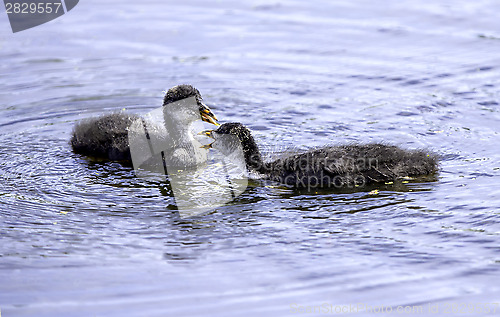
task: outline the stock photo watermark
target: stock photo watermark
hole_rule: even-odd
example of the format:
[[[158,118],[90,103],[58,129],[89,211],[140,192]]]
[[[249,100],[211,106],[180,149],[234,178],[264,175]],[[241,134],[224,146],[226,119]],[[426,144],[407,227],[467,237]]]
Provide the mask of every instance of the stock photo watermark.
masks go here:
[[[40,25],[53,20],[63,15],[73,9],[78,4],[79,0],[4,0],[5,9],[13,32],[14,33],[26,30]]]
[[[243,151],[240,147],[235,149],[231,156],[222,155],[216,151],[211,151],[196,138],[198,134],[190,128],[192,122],[201,121],[206,106],[198,101],[195,97],[191,97],[167,104],[150,112],[141,118],[134,121],[128,130],[128,139],[133,166],[137,177],[149,179],[167,178],[174,198],[177,209],[181,218],[196,216],[212,210],[233,200],[246,189],[248,182],[244,167],[236,163],[243,161]]]
[[[295,315],[310,315],[314,314],[337,315],[358,313],[362,313],[386,315],[392,314],[397,315],[421,315],[425,316],[434,315],[456,315],[465,316],[463,315],[477,316],[481,314],[488,314],[500,312],[500,303],[494,302],[454,302],[432,303],[417,305],[400,305],[396,306],[374,305],[363,303],[348,304],[342,305],[325,302],[318,305],[302,305],[295,303],[289,304],[289,312]]]

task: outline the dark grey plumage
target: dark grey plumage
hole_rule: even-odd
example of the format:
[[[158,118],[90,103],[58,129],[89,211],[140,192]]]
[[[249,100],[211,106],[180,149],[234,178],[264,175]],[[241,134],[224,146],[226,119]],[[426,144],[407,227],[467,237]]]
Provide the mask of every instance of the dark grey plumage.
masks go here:
[[[199,105],[202,99],[201,95],[198,89],[190,85],[184,84],[182,85],[178,85],[171,88],[167,91],[164,97],[163,105],[167,105],[167,104],[191,97],[195,97]]]
[[[135,115],[118,112],[105,115],[95,118],[86,119],[78,123],[74,128],[70,142],[75,153],[117,161],[131,161],[131,156],[128,137],[128,130],[133,122],[141,117]],[[191,97],[195,97],[197,102],[202,120],[213,123],[216,118],[207,106],[202,103],[202,98],[200,92],[194,87],[190,85],[179,85],[169,89],[165,95],[162,106]]]
[[[133,122],[139,118],[138,116],[121,113],[113,113],[94,118],[86,119],[77,124],[74,129],[70,142],[74,152],[85,155],[105,158],[117,161],[131,161],[131,156],[128,139],[128,129]]]
[[[328,146],[281,158],[268,162],[264,162],[254,139],[249,129],[239,123],[225,123],[211,133],[215,141],[212,146],[217,149],[217,142],[224,135],[233,135],[237,137],[241,145],[248,170],[262,174],[264,178],[300,188],[309,187],[332,187],[361,186],[376,183],[390,182],[401,178],[431,175],[438,171],[438,159],[436,155],[422,150],[406,150],[395,146],[377,143],[369,144],[354,144],[339,146]]]

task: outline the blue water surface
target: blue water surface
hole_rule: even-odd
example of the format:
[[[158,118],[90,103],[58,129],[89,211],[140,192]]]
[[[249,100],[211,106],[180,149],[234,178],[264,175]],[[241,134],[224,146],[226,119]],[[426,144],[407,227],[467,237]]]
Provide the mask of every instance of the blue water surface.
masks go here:
[[[336,315],[335,309],[344,309],[342,316],[404,315],[429,316],[497,316],[500,309],[500,244],[500,54],[500,3],[494,0],[458,1],[269,1],[151,1],[135,2],[86,0],[56,20],[22,32],[12,34],[6,14],[0,13],[0,308],[3,316],[305,316]],[[440,171],[436,181],[379,186],[373,190],[302,192],[253,182],[243,194],[230,203],[204,215],[183,220],[176,212],[167,184],[136,178],[133,170],[115,163],[95,162],[72,152],[68,142],[73,126],[81,119],[122,109],[144,114],[160,106],[164,90],[181,82],[195,85],[222,122],[240,121],[250,128],[268,159],[288,148],[303,149],[326,144],[385,142],[407,148],[426,148],[441,155]]]

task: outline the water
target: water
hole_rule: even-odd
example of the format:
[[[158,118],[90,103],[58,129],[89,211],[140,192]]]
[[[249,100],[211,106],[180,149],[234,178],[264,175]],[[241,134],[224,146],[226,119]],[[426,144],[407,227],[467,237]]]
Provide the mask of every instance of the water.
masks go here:
[[[499,4],[495,0],[414,2],[408,1],[254,1],[249,3],[186,1],[179,3],[145,2],[138,3],[81,1],[75,9],[57,20],[13,35],[4,14],[0,21],[0,309],[4,316],[250,316],[329,315],[307,310],[319,305],[365,305],[344,315],[376,316],[377,309],[392,307],[394,312],[377,315],[397,315],[397,306],[414,310],[410,315],[496,315],[493,303],[500,302],[500,199],[499,178],[500,28],[498,21]],[[267,156],[287,148],[358,142],[382,141],[408,148],[428,148],[442,155],[441,169],[436,182],[406,184],[402,187],[381,186],[377,195],[368,191],[303,193],[252,183],[245,193],[229,204],[203,216],[182,220],[175,211],[167,185],[136,178],[132,170],[113,163],[93,162],[71,152],[68,142],[73,124],[84,118],[124,108],[129,112],[146,113],[161,105],[162,91],[181,82],[196,85],[222,122],[239,121],[250,127]],[[476,312],[445,311],[453,305],[476,304]]]

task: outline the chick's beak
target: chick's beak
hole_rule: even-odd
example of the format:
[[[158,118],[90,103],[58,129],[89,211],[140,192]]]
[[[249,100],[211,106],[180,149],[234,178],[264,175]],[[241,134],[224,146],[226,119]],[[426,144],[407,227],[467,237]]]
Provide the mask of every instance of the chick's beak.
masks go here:
[[[201,105],[202,105],[200,109],[200,114],[203,121],[216,125],[216,126],[220,126],[220,124],[216,122],[219,120],[217,118],[213,113],[209,107],[202,103]]]
[[[197,134],[199,135],[203,135],[211,138],[215,140],[215,137],[214,139],[212,132],[214,131],[212,130],[204,130],[206,131],[202,131]]]
[[[212,146],[213,143],[209,143],[211,144],[205,144],[207,145],[200,146],[200,148],[208,150],[213,147]]]

